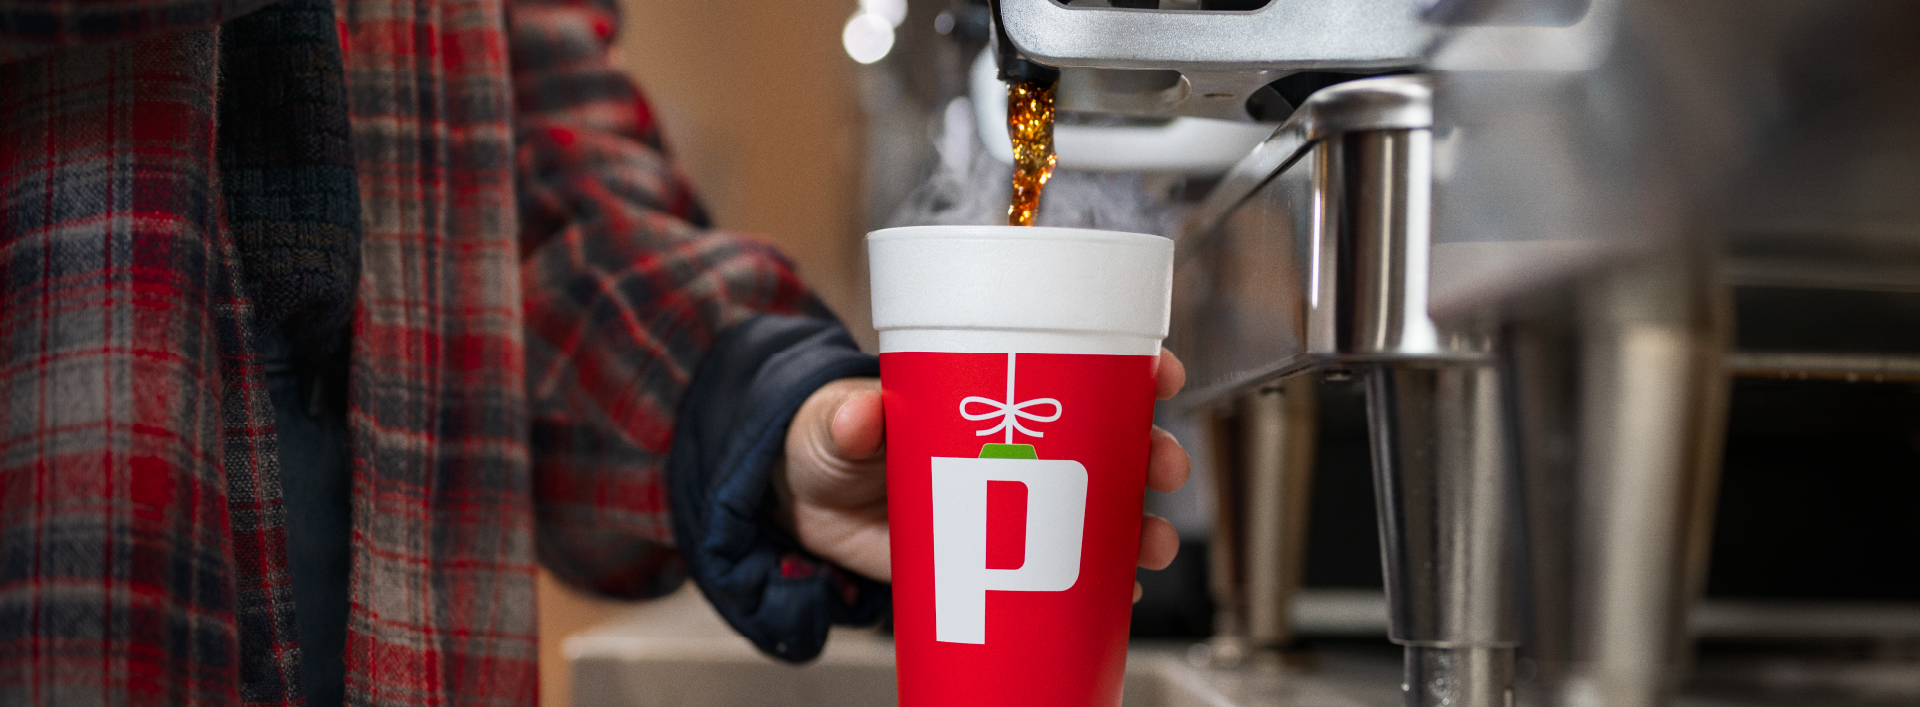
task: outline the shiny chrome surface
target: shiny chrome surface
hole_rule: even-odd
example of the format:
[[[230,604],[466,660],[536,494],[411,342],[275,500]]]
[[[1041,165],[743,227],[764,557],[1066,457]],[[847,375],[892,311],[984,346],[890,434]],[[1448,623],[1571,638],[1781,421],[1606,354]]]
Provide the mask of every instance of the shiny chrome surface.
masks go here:
[[[1406,705],[1508,706],[1512,698],[1513,649],[1518,645],[1515,597],[1518,484],[1508,459],[1505,406],[1498,372],[1490,365],[1424,365],[1403,363],[1371,366],[1365,371],[1389,622],[1389,638],[1406,647]]]
[[[1320,93],[1228,175],[1223,183],[1197,210],[1179,241],[1175,279],[1176,324],[1168,345],[1187,357],[1191,391],[1181,397],[1188,405],[1203,405],[1243,386],[1310,367],[1439,356],[1472,360],[1482,354],[1479,342],[1440,338],[1426,310],[1432,257],[1427,244],[1432,144],[1429,132],[1418,127],[1428,119],[1426,85],[1416,77],[1395,77],[1352,82]]]
[[[1364,355],[1429,355],[1444,350],[1427,307],[1430,267],[1428,220],[1431,180],[1431,134],[1424,130],[1383,130],[1351,133],[1343,137],[1336,154],[1339,159],[1344,223],[1337,246],[1341,255],[1335,277],[1346,282],[1336,284],[1336,352]]]
[[[1228,497],[1242,506],[1244,556],[1238,564],[1244,568],[1244,604],[1240,607],[1244,622],[1227,635],[1246,639],[1248,649],[1279,649],[1289,645],[1293,634],[1289,611],[1302,579],[1317,422],[1316,391],[1311,379],[1296,377],[1258,390],[1241,401],[1240,415],[1244,431],[1242,463],[1244,496]]]
[[[1418,62],[1434,31],[1419,19],[1415,3],[1390,0],[1358,0],[1337,6],[1300,0],[1277,0],[1250,12],[1207,12],[1105,8],[1075,8],[1049,0],[1002,0],[1002,13],[1013,41],[1027,56],[1050,65],[1143,69],[1186,69],[1256,68],[1277,69],[1396,67]]]
[[[1324,298],[1330,305],[1330,284],[1317,279],[1332,256],[1322,235],[1326,218],[1311,207],[1316,201],[1313,165],[1319,162],[1316,143],[1294,167],[1277,173],[1211,231],[1188,231],[1176,244],[1174,314],[1167,347],[1181,355],[1188,366],[1189,385],[1180,402],[1192,406],[1235,395],[1243,386],[1308,366],[1309,314]],[[1330,339],[1323,316],[1321,336]]]
[[[1202,405],[1253,382],[1311,367],[1362,366],[1366,371],[1392,639],[1406,646],[1405,704],[1506,707],[1511,701],[1514,636],[1512,474],[1506,458],[1500,387],[1488,360],[1490,329],[1462,326],[1443,335],[1429,316],[1431,141],[1426,85],[1417,78],[1358,81],[1310,100],[1287,125],[1236,169],[1189,223],[1176,267],[1177,328],[1170,345],[1188,355],[1188,369],[1199,385],[1186,399]],[[1269,462],[1290,450],[1274,433],[1255,433],[1234,463],[1242,479],[1222,473],[1217,488],[1253,490],[1256,506],[1226,511],[1256,519],[1259,513],[1290,515],[1260,493],[1281,467]],[[1231,596],[1225,626],[1259,626],[1234,611],[1257,611],[1254,588],[1287,581],[1284,563],[1266,568],[1247,560],[1249,576],[1215,584]],[[1229,543],[1252,548],[1264,540],[1255,524],[1243,523],[1247,533]],[[1264,541],[1284,545],[1292,536],[1276,525]],[[1240,405],[1258,420],[1262,402],[1258,393]],[[1298,386],[1303,375],[1282,384]]]
[[[1314,93],[1289,120],[1231,169],[1190,214],[1182,235],[1209,234],[1237,207],[1285,167],[1302,157],[1314,142],[1345,133],[1376,130],[1417,130],[1432,127],[1431,85],[1425,77],[1419,76],[1393,76],[1345,82]]]
[[[1723,639],[1824,640],[1875,640],[1893,644],[1920,639],[1920,605],[1902,602],[1751,600],[1709,598],[1693,606],[1687,617],[1687,635],[1694,638]],[[1386,598],[1381,591],[1307,587],[1296,591],[1291,608],[1291,624],[1297,635],[1375,637],[1387,635],[1389,622]],[[1920,683],[1913,692],[1920,697]]]
[[[1000,0],[1008,34],[1023,54],[1046,65],[1101,70],[1177,71],[1181,78],[1171,87],[1161,84],[1064,92],[1060,109],[1249,120],[1245,106],[1252,93],[1286,74],[1305,69],[1377,69],[1415,66],[1435,33],[1419,18],[1415,4],[1406,0],[1355,0],[1334,4],[1304,0],[1275,0],[1263,8],[1247,12],[1211,12],[1067,6],[1051,0]],[[1063,82],[1080,82],[1068,72],[1063,74]]]
[[[1727,355],[1727,365],[1730,375],[1755,378],[1844,380],[1850,382],[1920,382],[1920,355],[1765,352],[1734,352]]]
[[[1564,296],[1543,298],[1515,314],[1506,361],[1515,383],[1515,421],[1525,497],[1531,632],[1523,639],[1540,669],[1530,688],[1544,704],[1634,707],[1665,705],[1685,663],[1687,612],[1704,588],[1706,550],[1726,407],[1727,303],[1712,263],[1697,255],[1646,260],[1582,282]]]
[[[1402,688],[1404,692],[1403,704],[1409,707],[1461,707],[1474,706],[1511,707],[1514,703],[1514,649],[1510,647],[1495,648],[1409,645],[1406,652]]]
[[[1920,6],[1903,0],[1741,1],[1589,0],[1583,12],[1558,26],[1520,26],[1468,19],[1443,27],[1423,66],[1434,82],[1436,159],[1433,224],[1436,253],[1459,243],[1498,250],[1513,266],[1488,268],[1472,279],[1435,279],[1436,314],[1468,313],[1685,243],[1723,249],[1737,256],[1826,263],[1845,280],[1920,260],[1920,124],[1920,91],[1912,90],[1912,68],[1920,64],[1920,46],[1902,29],[1920,23]],[[1536,0],[1474,0],[1464,4],[1513,9],[1554,4]]]
[[[1371,366],[1365,373],[1389,605],[1390,637],[1398,642],[1466,646],[1512,647],[1517,639],[1512,602],[1514,551],[1509,531],[1516,491],[1506,451],[1504,404],[1498,373],[1490,366],[1403,366]]]

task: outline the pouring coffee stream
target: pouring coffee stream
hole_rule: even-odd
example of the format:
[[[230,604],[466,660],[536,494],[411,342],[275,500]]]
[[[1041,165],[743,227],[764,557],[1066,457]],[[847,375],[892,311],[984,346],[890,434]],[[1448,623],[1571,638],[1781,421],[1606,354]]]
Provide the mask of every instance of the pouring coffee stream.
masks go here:
[[[1007,84],[1007,124],[1012,148],[1014,166],[1008,220],[1009,226],[1032,226],[1035,222],[1042,191],[1052,175],[1056,162],[1053,140],[1055,90],[1061,73],[1057,68],[1030,61],[1020,54],[1006,33],[999,1],[990,0],[994,22],[994,47],[999,67],[998,78]]]
[[[1032,226],[1036,218],[1042,190],[1051,177],[1056,163],[1056,158],[1053,147],[1054,91],[1057,82],[1052,80],[1011,81],[1008,85],[1007,120],[1014,158],[1011,200],[1008,213],[1008,224],[1014,226]]]

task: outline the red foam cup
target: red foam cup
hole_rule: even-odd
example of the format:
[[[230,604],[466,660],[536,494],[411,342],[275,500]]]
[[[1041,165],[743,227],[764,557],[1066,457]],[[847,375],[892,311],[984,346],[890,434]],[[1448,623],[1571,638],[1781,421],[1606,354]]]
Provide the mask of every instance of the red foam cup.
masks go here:
[[[887,229],[868,235],[875,324],[880,333],[898,684],[902,707],[1114,707],[1120,703],[1134,573],[1137,560],[1158,351],[1168,323],[1173,246],[1170,240],[1151,235],[1057,228],[944,226]]]

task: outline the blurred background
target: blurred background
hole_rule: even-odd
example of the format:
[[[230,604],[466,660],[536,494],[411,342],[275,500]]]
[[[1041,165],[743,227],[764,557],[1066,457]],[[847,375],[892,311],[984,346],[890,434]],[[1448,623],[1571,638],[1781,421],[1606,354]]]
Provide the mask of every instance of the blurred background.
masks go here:
[[[860,89],[861,66],[849,58],[840,37],[855,2],[792,2],[780,0],[738,0],[721,9],[712,4],[656,0],[626,0],[618,52],[659,115],[666,141],[720,228],[750,233],[780,245],[797,264],[802,275],[871,347],[860,240],[868,223],[864,185],[868,121]],[[628,605],[591,598],[564,587],[543,572],[539,582],[542,705],[566,707],[571,682],[559,647],[565,638],[585,628],[617,617]]]

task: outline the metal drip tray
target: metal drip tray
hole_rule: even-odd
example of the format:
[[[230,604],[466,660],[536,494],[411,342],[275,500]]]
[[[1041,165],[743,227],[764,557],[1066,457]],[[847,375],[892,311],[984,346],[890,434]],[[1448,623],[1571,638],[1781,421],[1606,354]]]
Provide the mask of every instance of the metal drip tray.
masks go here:
[[[677,638],[596,636],[568,640],[567,649],[573,668],[573,707],[890,707],[896,703],[891,641],[879,637],[850,635],[837,637],[820,659],[807,666],[784,665],[755,652],[744,640],[733,638]],[[1188,663],[1184,645],[1138,645],[1130,653],[1122,707],[1237,707],[1245,705],[1300,707],[1387,707],[1399,705],[1398,661],[1321,659],[1312,674],[1298,674],[1279,667],[1244,667],[1232,670],[1197,669]]]
[[[571,667],[572,707],[890,707],[896,704],[892,641],[866,630],[837,631],[821,658],[805,666],[787,665],[760,654],[723,624],[696,592],[688,590],[657,601],[638,604],[618,618],[563,642]],[[1724,651],[1701,656],[1691,685],[1671,703],[1677,707],[1766,707],[1808,704],[1854,707],[1913,704],[1920,693],[1920,652],[1901,653],[1901,646],[1913,645],[1916,615],[1911,607],[1863,606],[1790,611],[1778,607],[1712,602],[1694,616],[1694,635],[1729,640],[1758,637],[1810,640],[1878,637],[1884,656],[1835,660],[1832,656]],[[1137,640],[1130,652],[1122,707],[1400,707],[1401,663],[1397,648],[1348,640],[1289,655],[1283,666],[1272,659],[1246,661],[1233,668],[1198,667],[1190,656],[1212,658],[1206,644]],[[1385,628],[1378,594],[1307,592],[1296,607],[1296,623],[1319,635],[1378,636]]]
[[[696,591],[684,590],[664,599],[637,605],[621,617],[564,641],[564,651],[571,668],[572,707],[889,707],[896,704],[892,641],[867,630],[836,631],[820,659],[803,666],[786,665],[760,654],[726,627]],[[1244,665],[1231,669],[1196,668],[1189,660],[1190,644],[1175,642],[1136,642],[1129,655],[1122,707],[1396,707],[1400,703],[1398,655],[1394,653],[1344,655],[1317,653],[1306,671],[1274,665]]]
[[[806,666],[785,665],[758,653],[740,638],[686,638],[597,637],[571,640],[566,644],[573,672],[573,707],[745,707],[761,705],[788,707],[882,707],[896,703],[891,644],[870,637],[838,641],[818,660]]]

